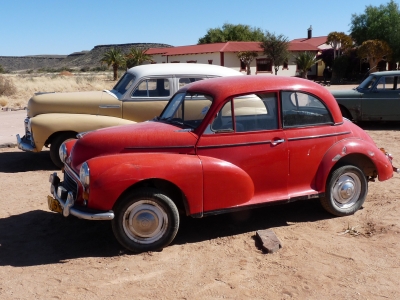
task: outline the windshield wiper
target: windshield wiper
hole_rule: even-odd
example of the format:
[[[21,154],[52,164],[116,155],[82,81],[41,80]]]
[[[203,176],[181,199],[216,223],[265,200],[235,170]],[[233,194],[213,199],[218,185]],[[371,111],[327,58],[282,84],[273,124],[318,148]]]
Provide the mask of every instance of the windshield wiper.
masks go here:
[[[167,117],[169,118],[159,118],[159,121],[166,121],[164,122],[168,123],[181,126],[184,127],[194,128],[196,127],[190,124],[185,123],[181,118]]]

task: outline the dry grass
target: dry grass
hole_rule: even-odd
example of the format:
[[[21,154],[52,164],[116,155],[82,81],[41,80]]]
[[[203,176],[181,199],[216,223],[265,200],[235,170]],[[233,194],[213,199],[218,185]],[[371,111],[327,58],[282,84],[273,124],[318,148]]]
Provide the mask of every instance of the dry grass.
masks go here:
[[[22,108],[27,106],[28,100],[32,97],[34,93],[41,92],[63,92],[86,91],[93,91],[106,89],[110,89],[114,86],[116,82],[112,80],[110,73],[99,73],[91,74],[85,73],[83,74],[73,74],[73,76],[66,76],[63,74],[6,74],[2,75],[13,83],[16,87],[16,91],[13,95],[7,96],[0,96],[0,105],[15,108]]]

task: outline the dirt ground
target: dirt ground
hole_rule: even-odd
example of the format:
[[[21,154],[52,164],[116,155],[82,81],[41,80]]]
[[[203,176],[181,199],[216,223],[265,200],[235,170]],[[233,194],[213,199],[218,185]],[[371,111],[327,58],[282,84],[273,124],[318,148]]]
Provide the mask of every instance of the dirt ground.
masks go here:
[[[261,209],[198,219],[187,218],[183,220],[176,238],[170,246],[161,251],[135,255],[125,251],[114,239],[109,222],[86,221],[71,217],[65,218],[48,210],[46,197],[49,193],[48,175],[56,170],[50,161],[48,151],[37,154],[23,152],[15,148],[1,148],[0,156],[0,299],[135,299],[400,299],[400,199],[400,174],[388,181],[370,183],[368,197],[364,207],[353,216],[345,217],[333,217],[324,211],[317,200],[301,201],[290,204],[273,206]],[[379,146],[384,147],[393,154],[395,165],[400,166],[400,124],[394,124],[375,126],[368,123],[363,126]],[[283,244],[283,248],[273,254],[264,254],[258,247],[255,238],[256,231],[271,228]]]

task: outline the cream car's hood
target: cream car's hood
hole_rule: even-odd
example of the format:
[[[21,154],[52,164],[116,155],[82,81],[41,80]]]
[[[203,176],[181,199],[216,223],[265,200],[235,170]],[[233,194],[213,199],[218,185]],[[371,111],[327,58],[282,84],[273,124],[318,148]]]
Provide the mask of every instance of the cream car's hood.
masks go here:
[[[36,94],[28,101],[28,112],[27,110],[28,117],[33,117],[39,114],[52,113],[66,113],[89,114],[98,114],[99,106],[101,104],[121,104],[118,100],[111,95],[104,91],[91,91],[89,92],[79,92],[57,93],[50,93]]]

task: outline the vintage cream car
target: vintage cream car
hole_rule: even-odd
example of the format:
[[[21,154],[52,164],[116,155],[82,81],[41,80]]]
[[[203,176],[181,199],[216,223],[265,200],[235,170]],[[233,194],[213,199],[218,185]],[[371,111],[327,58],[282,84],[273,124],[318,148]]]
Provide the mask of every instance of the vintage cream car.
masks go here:
[[[170,98],[177,90],[186,84],[200,80],[216,77],[241,75],[239,71],[220,66],[203,64],[154,64],[138,66],[130,69],[124,74],[112,90],[87,92],[51,93],[37,93],[28,102],[27,118],[25,120],[25,134],[22,138],[17,134],[17,143],[19,148],[25,151],[40,152],[44,146],[50,148],[50,156],[53,162],[59,167],[63,165],[59,157],[59,147],[65,141],[76,137],[77,133],[89,131],[101,128],[146,121],[152,119],[160,114]]]

